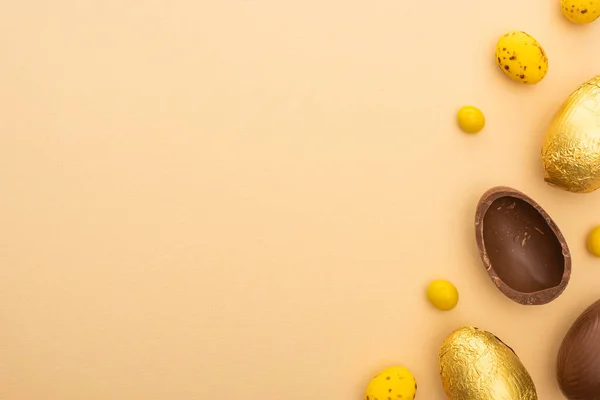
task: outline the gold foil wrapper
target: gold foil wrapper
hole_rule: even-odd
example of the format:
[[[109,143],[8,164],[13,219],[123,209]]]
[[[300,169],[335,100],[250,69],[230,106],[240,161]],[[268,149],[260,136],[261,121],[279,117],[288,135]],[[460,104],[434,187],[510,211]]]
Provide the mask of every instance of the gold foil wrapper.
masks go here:
[[[529,374],[513,350],[506,345],[493,334],[473,327],[466,326],[458,329],[450,334],[443,342],[439,354],[439,362],[440,372],[444,389],[449,400],[538,400],[535,386]]]
[[[542,160],[545,171],[545,181],[554,186],[576,193],[588,193],[600,188],[600,76],[597,76],[582,85],[569,96],[555,115],[545,135],[542,147]]]

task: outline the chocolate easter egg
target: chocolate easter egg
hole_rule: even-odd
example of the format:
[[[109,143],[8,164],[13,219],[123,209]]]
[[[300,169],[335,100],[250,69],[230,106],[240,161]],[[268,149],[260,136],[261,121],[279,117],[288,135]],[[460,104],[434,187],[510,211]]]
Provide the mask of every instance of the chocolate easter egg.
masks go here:
[[[555,115],[544,137],[541,154],[545,173],[545,181],[552,185],[571,192],[580,193],[592,192],[600,187],[600,76],[596,76],[582,85],[567,98]]]
[[[504,295],[518,303],[526,305],[542,305],[556,299],[565,289],[569,281],[571,272],[571,261],[570,252],[565,239],[555,223],[541,206],[522,192],[508,187],[495,187],[485,192],[478,203],[475,218],[476,241],[483,264],[492,281]]]
[[[470,326],[465,326],[454,331],[443,341],[439,354],[439,362],[440,374],[445,392],[449,400],[537,400],[536,388],[528,372],[514,351],[493,334]]]
[[[557,360],[557,377],[559,385],[564,395],[570,400],[600,400],[600,300],[587,308],[575,321],[564,338],[560,347]]]

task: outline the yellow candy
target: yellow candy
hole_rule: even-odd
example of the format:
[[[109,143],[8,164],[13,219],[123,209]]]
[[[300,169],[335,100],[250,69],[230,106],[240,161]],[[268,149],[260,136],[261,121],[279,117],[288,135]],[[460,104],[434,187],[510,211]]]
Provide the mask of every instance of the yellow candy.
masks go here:
[[[589,250],[594,256],[599,257],[600,257],[600,226],[598,226],[591,231],[588,237],[587,245]]]
[[[525,84],[537,84],[545,77],[548,71],[548,59],[546,54],[539,42],[536,39],[524,32],[518,31],[511,31],[502,36],[497,43],[495,55],[498,67],[509,77],[513,80]]]
[[[406,368],[399,366],[395,366],[386,369],[372,379],[367,388],[364,398],[364,400],[411,400],[415,398],[417,387],[416,380],[411,372]]]
[[[476,133],[480,131],[484,128],[486,120],[484,114],[477,108],[473,106],[463,106],[458,112],[457,119],[458,117],[458,123],[460,127],[464,132],[471,133]]]
[[[561,0],[561,9],[566,18],[570,21],[576,24],[587,24],[593,22],[600,17],[600,0]]]
[[[429,286],[427,290],[427,296],[430,302],[438,309],[444,311],[448,311],[452,309],[457,305],[459,298],[458,290],[451,282],[444,280],[434,280]]]

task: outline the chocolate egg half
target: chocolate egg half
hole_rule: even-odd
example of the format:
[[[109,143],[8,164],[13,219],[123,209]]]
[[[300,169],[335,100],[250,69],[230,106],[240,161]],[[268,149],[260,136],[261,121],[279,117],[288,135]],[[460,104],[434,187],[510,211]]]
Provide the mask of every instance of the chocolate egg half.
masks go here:
[[[443,341],[439,355],[439,365],[442,382],[448,400],[537,400],[536,389],[531,377],[514,351],[493,334],[470,326],[465,326],[454,331]]]
[[[583,84],[567,98],[555,115],[545,135],[542,147],[542,160],[545,171],[545,181],[554,186],[576,193],[588,193],[600,188],[600,75]]]
[[[484,193],[477,206],[475,219],[476,241],[483,264],[491,279],[504,295],[518,303],[526,305],[540,305],[548,303],[558,297],[564,290],[569,282],[571,270],[571,257],[566,241],[559,229],[551,218],[533,199],[514,189],[507,187],[495,187]]]
[[[600,400],[600,299],[586,309],[573,324],[564,338],[560,347],[557,360],[557,377],[560,388],[566,397],[570,400]]]

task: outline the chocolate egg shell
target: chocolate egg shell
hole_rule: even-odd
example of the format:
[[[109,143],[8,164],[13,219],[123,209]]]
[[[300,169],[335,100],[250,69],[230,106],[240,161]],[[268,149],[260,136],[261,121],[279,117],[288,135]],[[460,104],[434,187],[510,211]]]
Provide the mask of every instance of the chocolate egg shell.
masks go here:
[[[514,351],[493,334],[470,326],[465,326],[454,331],[443,341],[439,354],[439,365],[442,382],[448,400],[537,400],[537,395],[535,386],[528,372]]]
[[[477,206],[475,219],[476,241],[483,264],[491,279],[504,295],[518,303],[526,305],[543,305],[555,299],[564,291],[569,281],[571,272],[571,257],[566,241],[559,229],[544,209],[528,196],[517,190],[507,187],[495,187],[484,193]]]
[[[557,360],[557,380],[562,391],[569,400],[600,400],[600,299],[586,309],[573,324],[564,338],[560,347]]]
[[[596,76],[582,85],[567,98],[555,115],[545,134],[541,151],[542,161],[545,171],[545,182],[568,191],[578,193],[588,193],[600,188],[600,76]]]

